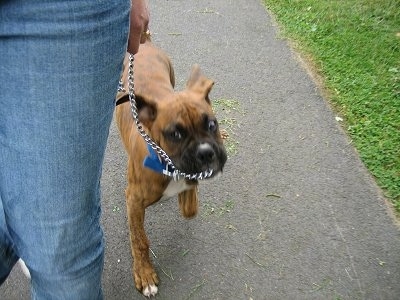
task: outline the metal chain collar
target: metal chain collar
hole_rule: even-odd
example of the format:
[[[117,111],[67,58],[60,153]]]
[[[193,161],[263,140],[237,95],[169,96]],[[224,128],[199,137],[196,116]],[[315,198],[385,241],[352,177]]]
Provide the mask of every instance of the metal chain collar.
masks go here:
[[[193,174],[189,174],[179,171],[174,165],[172,161],[163,149],[155,143],[145,131],[140,123],[139,118],[136,101],[134,89],[134,78],[133,73],[134,55],[130,53],[129,57],[128,80],[128,91],[131,108],[132,115],[138,131],[139,133],[150,147],[155,151],[156,151],[159,156],[174,172],[169,172],[169,176],[173,178],[174,181],[177,181],[181,179],[196,180],[201,180],[209,178],[213,175],[213,169],[204,172]]]

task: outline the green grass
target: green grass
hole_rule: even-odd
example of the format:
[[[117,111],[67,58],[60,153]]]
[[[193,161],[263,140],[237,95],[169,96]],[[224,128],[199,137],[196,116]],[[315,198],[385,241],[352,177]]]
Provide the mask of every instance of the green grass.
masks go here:
[[[321,76],[328,99],[336,110],[345,120],[344,124],[362,160],[383,190],[386,197],[392,201],[398,213],[400,210],[400,0],[264,0],[266,6],[273,14],[281,28],[283,35],[291,40],[299,52],[311,62],[313,69]]]
[[[235,117],[235,113],[239,112],[240,104],[238,100],[232,99],[220,98],[222,99],[216,99],[212,101],[213,109],[217,116],[220,127],[225,130],[229,135],[228,139],[224,141],[224,145],[226,149],[228,157],[229,158],[237,154],[238,150],[238,140],[237,142],[235,131],[238,125]]]

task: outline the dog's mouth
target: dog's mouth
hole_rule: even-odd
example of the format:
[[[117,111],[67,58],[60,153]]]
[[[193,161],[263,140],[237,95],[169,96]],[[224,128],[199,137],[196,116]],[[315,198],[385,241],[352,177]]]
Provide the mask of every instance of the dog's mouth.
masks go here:
[[[208,174],[204,179],[212,178],[222,173],[224,165],[227,159],[227,156],[224,147],[216,144],[205,143],[201,143],[192,149],[188,149],[182,154],[181,158],[177,159],[175,163],[177,168],[181,171],[187,174]]]
[[[181,172],[196,179],[192,180],[188,180],[191,181],[197,182],[197,180],[201,180],[208,179],[215,177],[221,174],[222,174],[222,167],[216,165],[214,166],[200,166],[194,167],[196,166],[188,167],[183,166],[179,163],[175,164],[176,168]]]
[[[199,183],[199,181],[209,180],[213,180],[220,177],[221,176],[223,172],[222,169],[218,171],[214,171],[213,169],[208,169],[208,170],[201,172],[197,172],[196,174],[198,175],[202,173],[203,174],[207,174],[207,176],[205,177],[194,179],[186,179],[186,183],[189,185],[198,185]]]

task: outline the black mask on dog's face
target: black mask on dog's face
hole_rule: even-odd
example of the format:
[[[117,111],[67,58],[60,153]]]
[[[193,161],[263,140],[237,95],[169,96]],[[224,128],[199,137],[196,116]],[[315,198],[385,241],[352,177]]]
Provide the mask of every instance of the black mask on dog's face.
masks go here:
[[[137,95],[136,100],[139,113],[139,118],[145,127],[149,129],[152,139],[166,152],[173,162],[176,168],[183,172],[192,174],[212,170],[214,175],[221,172],[227,159],[226,152],[222,140],[217,121],[212,109],[209,94],[213,85],[213,81],[202,75],[198,66],[194,66],[185,90],[168,95],[167,98],[157,101],[147,100]]]

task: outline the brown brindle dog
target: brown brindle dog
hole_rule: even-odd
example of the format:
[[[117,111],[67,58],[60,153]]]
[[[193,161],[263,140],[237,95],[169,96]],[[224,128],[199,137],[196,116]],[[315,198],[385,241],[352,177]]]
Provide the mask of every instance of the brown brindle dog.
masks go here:
[[[135,80],[135,93],[140,122],[149,135],[168,155],[179,170],[186,173],[193,174],[213,169],[213,175],[221,173],[227,158],[218,125],[210,103],[209,94],[214,82],[202,75],[197,64],[193,67],[185,90],[178,92],[174,91],[174,73],[169,57],[149,41],[140,46],[139,51],[135,56],[134,76]],[[133,274],[136,288],[142,292],[145,297],[154,296],[157,292],[158,278],[149,257],[149,242],[144,229],[145,208],[162,199],[178,194],[180,210],[183,216],[187,218],[195,217],[198,209],[197,181],[182,179],[176,181],[145,166],[143,161],[150,156],[147,144],[139,133],[133,121],[129,102],[117,106],[116,113],[116,118],[122,139],[129,157],[128,164],[128,185],[126,191],[126,199],[133,261]],[[123,76],[125,90],[129,91],[126,80],[128,69],[128,61],[126,57]],[[117,101],[126,99],[129,95],[125,92],[117,95]]]

